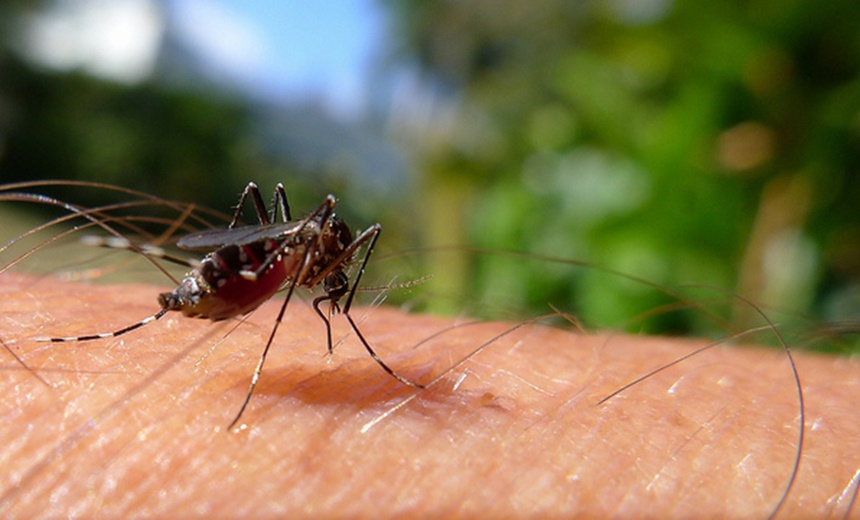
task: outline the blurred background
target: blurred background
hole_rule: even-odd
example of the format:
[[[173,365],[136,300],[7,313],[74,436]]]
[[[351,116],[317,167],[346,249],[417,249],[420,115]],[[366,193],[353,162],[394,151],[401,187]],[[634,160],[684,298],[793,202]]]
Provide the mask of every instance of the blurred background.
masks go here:
[[[105,182],[230,212],[246,182],[254,179],[267,194],[279,180],[285,183],[296,215],[314,209],[329,191],[341,200],[338,211],[354,228],[383,223],[375,281],[387,282],[384,270],[433,275],[433,294],[413,300],[426,311],[494,315],[488,308],[510,308],[521,316],[546,312],[548,302],[593,324],[614,326],[673,302],[666,294],[613,273],[624,272],[665,288],[693,283],[725,288],[843,340],[858,329],[860,290],[860,6],[856,0],[604,0],[344,1],[212,0],[6,0],[0,10],[0,180],[73,179]],[[672,312],[635,325],[636,330],[712,334],[701,312]],[[749,308],[729,305],[725,315],[739,328],[753,323]],[[77,204],[102,204],[104,192],[75,193]]]

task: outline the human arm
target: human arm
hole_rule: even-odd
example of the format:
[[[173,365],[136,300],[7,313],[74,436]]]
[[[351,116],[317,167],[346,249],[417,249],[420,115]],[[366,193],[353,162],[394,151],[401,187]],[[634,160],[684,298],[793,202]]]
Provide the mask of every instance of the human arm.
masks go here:
[[[242,399],[279,302],[273,299],[232,332],[235,322],[209,323],[172,314],[140,330],[111,340],[61,344],[32,343],[27,337],[98,332],[126,325],[153,312],[159,288],[147,286],[93,286],[3,275],[2,337],[33,372],[26,371],[6,351],[0,409],[5,418],[0,510],[5,516],[191,516],[270,516],[288,513],[306,516],[510,516],[541,515],[766,516],[774,509],[789,481],[798,445],[798,401],[787,359],[781,352],[744,347],[714,348],[639,384],[600,406],[598,401],[625,383],[704,344],[699,341],[608,334],[592,335],[544,327],[523,327],[495,341],[424,391],[406,387],[381,371],[352,336],[327,359],[322,325],[304,301],[291,302],[257,389],[238,429],[226,430]],[[860,384],[860,370],[852,360],[795,353],[806,400],[806,436],[799,473],[781,513],[786,517],[844,515],[855,492],[860,426],[852,405]],[[381,308],[354,311],[367,338],[387,363],[406,376],[425,384],[512,324],[492,323],[461,327],[414,349],[420,341],[455,323],[451,320]],[[212,345],[221,341],[214,352],[195,366]],[[348,332],[339,319],[336,338]]]

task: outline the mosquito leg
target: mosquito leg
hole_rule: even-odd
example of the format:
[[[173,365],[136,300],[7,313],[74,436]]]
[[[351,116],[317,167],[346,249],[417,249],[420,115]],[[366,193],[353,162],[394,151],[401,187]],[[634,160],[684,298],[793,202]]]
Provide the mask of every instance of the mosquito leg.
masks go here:
[[[232,429],[240,419],[250,401],[258,381],[269,350],[272,344],[276,333],[281,323],[292,294],[296,284],[290,283],[289,289],[271,331],[270,335],[262,352],[255,370],[245,398],[237,414],[228,426],[228,430]]]
[[[409,380],[395,372],[395,371],[386,365],[370,346],[357,326],[349,313],[344,310],[343,315],[345,316],[353,330],[365,348],[374,360],[390,375],[403,384],[412,387],[424,390],[425,386]]]
[[[240,197],[232,220],[227,229],[233,229],[241,217],[242,210],[246,199],[251,194],[260,224],[270,224],[268,213],[256,183],[250,181],[243,191]]]
[[[342,313],[348,321],[351,327],[365,348],[374,360],[389,374],[402,383],[408,386],[420,389],[426,388],[425,386],[414,382],[407,379],[397,373],[383,362],[371,347],[361,332],[351,316],[349,311],[362,275],[365,269],[381,230],[381,225],[378,223],[367,229],[358,236],[346,249],[342,255],[344,259],[348,258],[360,247],[366,242],[369,242],[367,249],[343,308]]]
[[[300,236],[304,227],[308,225],[316,217],[321,215],[321,220],[320,229],[324,229],[326,224],[333,214],[336,203],[334,196],[329,195],[324,202],[313,211],[313,212],[303,219],[303,224],[296,230],[295,235]],[[256,271],[252,272],[247,272],[243,271],[239,273],[243,278],[250,280],[256,280],[283,254],[285,249],[293,244],[285,241],[282,245],[267,256]],[[311,256],[313,251],[319,249],[319,243],[313,247],[309,247],[306,254],[306,259],[303,261],[294,278],[294,284],[299,285],[306,284],[304,269],[309,267],[312,262]],[[323,278],[318,274],[310,285],[311,287]],[[322,270],[326,274],[331,271],[331,268]],[[318,240],[321,240],[322,234],[320,232]],[[341,257],[338,257],[338,262],[342,262]]]
[[[383,362],[371,347],[358,328],[349,314],[344,311],[343,313],[349,322],[353,330],[356,334],[365,348],[374,360],[389,374],[402,383],[408,386],[421,389],[425,388],[425,386],[411,381],[401,376]],[[333,301],[332,296],[325,295],[313,299],[313,307],[325,324],[328,349],[330,356],[333,352],[332,334],[330,320],[320,308],[320,304],[325,301],[332,301],[332,305],[337,306],[337,303]]]
[[[288,202],[286,191],[282,183],[278,182],[274,191],[272,209],[271,208],[270,222],[275,222],[277,218],[277,210],[280,209],[283,222],[287,222],[292,220],[289,203]]]
[[[331,265],[339,266],[354,254],[356,250],[366,242],[370,242],[344,306],[342,312],[348,321],[351,327],[371,357],[390,375],[402,383],[408,386],[421,389],[426,388],[422,385],[411,381],[405,378],[386,365],[371,347],[350,315],[349,310],[362,275],[365,269],[374,246],[381,230],[381,225],[377,223],[360,234],[343,252]],[[326,300],[331,300],[333,305],[337,305],[331,294],[314,299],[313,305],[317,313],[323,320],[326,326],[329,351],[332,352],[332,345],[330,321],[319,308],[319,304]],[[319,275],[325,276],[324,271]]]
[[[325,301],[333,301],[332,297],[327,295],[316,297],[313,301],[313,308],[323,321],[326,328],[326,332],[327,344],[329,355],[333,355],[333,345],[331,325],[330,320],[320,308],[320,304]],[[332,305],[336,305],[334,302]]]
[[[34,341],[41,342],[75,342],[111,338],[116,337],[144,326],[159,319],[167,313],[169,309],[164,308],[156,313],[138,322],[118,330],[112,332],[70,337],[44,337],[34,338]]]
[[[379,235],[381,231],[381,225],[377,223],[372,226],[360,234],[343,253],[351,255],[364,243],[370,240],[369,244],[348,296],[343,308],[343,313],[347,314],[350,308],[360,281]]]
[[[182,258],[171,255],[167,253],[160,247],[149,245],[133,245],[128,239],[115,237],[104,237],[92,235],[81,237],[81,243],[89,246],[132,251],[150,258],[156,258],[179,265],[190,268],[194,268],[199,267],[199,262],[195,260]]]
[[[101,216],[105,211],[122,207],[133,207],[139,203],[125,203],[89,209],[64,202],[54,198],[37,194],[12,192],[2,194],[0,200],[9,201],[26,201],[57,206],[66,210],[72,214],[53,220],[45,225],[39,226],[20,236],[3,246],[0,250],[5,250],[13,243],[32,234],[36,231],[61,222],[77,217],[86,218],[93,225],[101,227],[115,237],[123,238],[122,234],[108,223],[108,221],[117,220],[113,218],[109,219]],[[27,256],[38,250],[42,246],[36,246],[22,256],[0,268],[0,272],[4,271]],[[155,267],[169,278],[174,279],[161,265],[150,257],[146,257]],[[77,183],[68,180],[67,184],[72,185]],[[74,232],[74,228],[65,232]]]
[[[313,279],[302,282],[311,288],[319,283],[337,269],[343,269],[344,265],[349,261],[358,249],[367,241],[371,240],[370,246],[362,262],[353,287],[350,291],[344,308],[344,312],[348,311],[355,293],[357,287],[368,261],[371,252],[376,241],[377,237],[381,230],[381,225],[377,223],[372,226],[363,232],[354,240],[332,261],[324,268],[315,274]]]

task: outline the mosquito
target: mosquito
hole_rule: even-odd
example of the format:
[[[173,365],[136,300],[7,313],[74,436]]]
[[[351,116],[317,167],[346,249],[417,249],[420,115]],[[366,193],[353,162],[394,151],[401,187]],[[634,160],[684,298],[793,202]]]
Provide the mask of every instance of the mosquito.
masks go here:
[[[280,182],[275,187],[271,209],[267,211],[258,187],[250,181],[240,196],[234,216],[226,229],[205,230],[184,236],[177,243],[178,247],[191,251],[211,251],[198,261],[168,255],[156,248],[134,247],[129,241],[105,240],[96,244],[117,248],[132,248],[139,253],[164,259],[191,269],[175,289],[158,295],[159,311],[138,322],[111,332],[69,337],[37,338],[45,342],[73,342],[112,338],[135,330],[159,319],[170,311],[180,311],[184,316],[218,321],[248,314],[282,290],[287,290],[286,295],[256,367],[244,400],[237,414],[228,427],[232,429],[241,418],[254,392],[267,356],[294,290],[298,285],[310,289],[322,284],[324,294],[313,299],[312,307],[325,324],[328,352],[333,353],[331,317],[338,312],[343,315],[366,350],[384,371],[405,385],[420,389],[425,387],[400,375],[383,362],[362,334],[350,313],[356,291],[381,230],[379,222],[362,231],[354,240],[347,224],[335,215],[336,198],[331,194],[313,211],[303,218],[292,221],[286,190]],[[260,223],[256,225],[237,226],[248,196],[253,202]],[[346,271],[361,247],[366,245],[365,253],[351,285]],[[320,306],[329,302],[328,317]],[[346,300],[342,307],[339,303],[344,296]],[[279,212],[282,220],[275,223]]]

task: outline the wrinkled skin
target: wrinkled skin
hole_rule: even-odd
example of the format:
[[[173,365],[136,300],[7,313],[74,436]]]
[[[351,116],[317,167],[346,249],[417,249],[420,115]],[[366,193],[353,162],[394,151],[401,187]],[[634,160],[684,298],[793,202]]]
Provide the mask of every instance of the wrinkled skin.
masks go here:
[[[327,359],[323,326],[305,301],[292,301],[254,396],[237,429],[225,431],[240,403],[280,301],[267,302],[234,332],[235,320],[214,324],[173,314],[122,337],[85,343],[41,344],[21,338],[111,330],[153,313],[160,287],[136,286],[96,287],[3,275],[0,335],[34,372],[25,371],[7,351],[3,352],[0,405],[4,425],[0,442],[0,514],[6,517],[239,516],[430,516],[617,515],[765,517],[773,511],[789,480],[797,448],[798,400],[784,353],[745,347],[718,347],[655,376],[601,405],[596,402],[629,381],[702,345],[701,341],[635,337],[618,334],[589,335],[544,327],[525,327],[498,340],[424,391],[406,387],[382,371],[352,335]],[[854,404],[860,388],[860,369],[855,361],[795,353],[806,396],[806,439],[799,473],[779,517],[843,516],[855,491],[854,475],[860,466],[860,425]],[[447,319],[403,314],[394,309],[353,309],[363,331],[385,361],[410,379],[426,383],[480,344],[507,329],[509,324],[489,323],[459,329],[414,349],[412,345],[454,323]],[[226,334],[216,350],[195,368],[195,363]],[[348,329],[336,318],[336,339]]]

